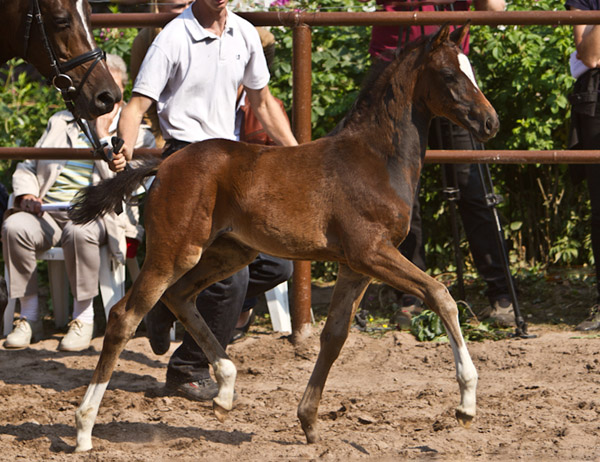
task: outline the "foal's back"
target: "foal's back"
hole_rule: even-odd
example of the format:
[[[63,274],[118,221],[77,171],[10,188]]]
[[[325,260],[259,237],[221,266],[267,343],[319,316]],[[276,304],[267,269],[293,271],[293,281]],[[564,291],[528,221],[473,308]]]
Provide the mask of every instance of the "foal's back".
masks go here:
[[[211,140],[193,144],[164,161],[157,174],[156,188],[149,197],[149,206],[155,209],[167,208],[177,221],[187,221],[189,214],[201,215],[204,219],[199,228],[206,230],[210,220],[211,234],[215,236],[226,232],[245,244],[265,252],[284,257],[323,258],[339,257],[343,252],[344,243],[342,235],[375,213],[379,222],[383,216],[389,216],[384,222],[390,226],[399,215],[399,206],[383,161],[372,154],[359,137],[350,139],[343,134],[295,147],[271,147],[220,140]],[[172,199],[180,193],[191,199],[182,204]]]

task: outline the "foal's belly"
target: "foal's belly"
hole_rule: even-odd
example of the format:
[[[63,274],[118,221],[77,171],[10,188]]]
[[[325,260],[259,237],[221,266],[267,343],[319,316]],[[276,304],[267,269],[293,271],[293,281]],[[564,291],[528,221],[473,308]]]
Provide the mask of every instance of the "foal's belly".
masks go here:
[[[248,226],[239,227],[234,226],[229,234],[242,243],[261,252],[275,256],[288,259],[331,260],[343,260],[341,248],[335,239],[327,236],[315,223],[299,222],[291,221],[287,223],[271,223],[257,218]]]

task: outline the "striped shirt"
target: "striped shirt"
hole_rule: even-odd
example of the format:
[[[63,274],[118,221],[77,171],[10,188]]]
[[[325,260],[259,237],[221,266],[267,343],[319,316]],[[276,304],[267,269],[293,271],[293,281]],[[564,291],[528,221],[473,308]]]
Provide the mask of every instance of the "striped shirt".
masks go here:
[[[84,187],[91,185],[92,181],[92,173],[94,166],[94,160],[89,160],[79,159],[77,160],[69,160],[65,165],[55,182],[45,195],[44,202],[48,203],[67,202],[71,202],[75,195]],[[78,141],[74,147],[90,147],[89,143],[81,132]]]

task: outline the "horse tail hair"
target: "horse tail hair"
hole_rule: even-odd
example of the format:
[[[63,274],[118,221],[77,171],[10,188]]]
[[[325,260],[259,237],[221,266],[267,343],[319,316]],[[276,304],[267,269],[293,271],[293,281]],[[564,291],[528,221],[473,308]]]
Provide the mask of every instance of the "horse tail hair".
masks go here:
[[[68,211],[69,218],[76,224],[85,224],[119,208],[124,198],[130,196],[139,186],[145,178],[156,173],[163,159],[153,156],[149,156],[131,163],[125,171],[118,173],[115,177],[104,180],[94,185],[83,188],[77,195]]]

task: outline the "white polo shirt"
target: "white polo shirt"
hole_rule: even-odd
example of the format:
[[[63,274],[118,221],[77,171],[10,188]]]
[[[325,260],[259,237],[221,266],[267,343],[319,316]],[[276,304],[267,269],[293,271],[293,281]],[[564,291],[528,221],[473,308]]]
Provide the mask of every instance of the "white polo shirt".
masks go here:
[[[156,101],[161,130],[165,139],[174,139],[191,142],[214,138],[236,139],[234,133],[237,90],[241,83],[251,89],[261,89],[267,85],[270,77],[259,36],[253,25],[230,11],[228,12],[225,30],[220,37],[204,29],[193,16],[192,8],[188,8],[165,27],[151,45],[144,59],[134,85],[133,92],[141,94]]]

